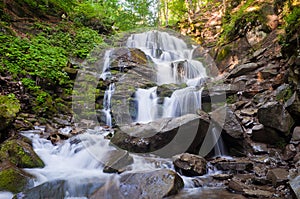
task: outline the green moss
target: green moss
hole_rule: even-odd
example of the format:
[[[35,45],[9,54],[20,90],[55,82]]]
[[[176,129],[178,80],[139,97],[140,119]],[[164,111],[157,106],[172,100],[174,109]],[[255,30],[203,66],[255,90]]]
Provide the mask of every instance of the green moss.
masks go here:
[[[29,168],[44,167],[44,163],[43,162],[32,149],[30,145],[30,144],[20,140],[6,140],[0,147],[0,156],[1,160],[5,160],[4,159],[8,160],[12,163],[19,167],[24,168]]]
[[[280,92],[276,95],[276,100],[279,101],[285,102],[292,97],[293,93],[293,90],[289,87],[285,89]]]
[[[220,62],[224,60],[232,51],[231,52],[231,48],[230,46],[226,46],[222,48],[220,49],[222,50],[219,50],[216,60],[218,61],[216,62]]]
[[[228,104],[232,104],[236,102],[238,98],[237,99],[237,95],[231,95],[226,98],[226,103]]]
[[[1,118],[0,126],[0,130],[1,130],[7,127],[13,120],[16,116],[20,109],[20,104],[19,100],[17,100],[14,94],[9,94],[9,95],[2,96],[4,95],[0,95],[0,120]]]
[[[28,177],[28,176],[21,171],[16,168],[15,169],[11,168],[10,168],[2,171],[0,171],[0,191],[9,191],[15,193],[21,192],[25,188],[28,183],[29,178]]]

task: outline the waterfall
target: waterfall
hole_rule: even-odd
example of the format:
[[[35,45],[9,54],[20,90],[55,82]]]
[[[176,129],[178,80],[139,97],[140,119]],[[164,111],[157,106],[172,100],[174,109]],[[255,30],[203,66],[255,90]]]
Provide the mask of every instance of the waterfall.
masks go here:
[[[115,87],[114,83],[111,83],[108,88],[105,92],[103,102],[103,108],[102,112],[103,112],[105,116],[105,120],[106,126],[107,124],[110,128],[112,126],[112,122],[111,109],[111,101],[112,95],[115,89]]]
[[[104,58],[104,62],[102,70],[102,75],[101,73],[100,78],[103,78],[101,79],[106,80],[107,77],[111,75],[111,74],[109,70],[110,66],[110,60],[111,50],[107,50],[105,53]]]
[[[156,118],[157,118],[157,112],[156,114],[157,106],[157,96],[156,91],[157,87],[153,87],[149,89],[138,89],[135,94],[135,97],[137,101],[137,107],[138,111],[136,121],[142,122],[144,123],[152,121]]]
[[[131,35],[127,41],[127,47],[136,48],[140,49],[147,55],[151,57],[156,66],[157,70],[157,85],[172,83],[185,83],[189,80],[196,79],[200,79],[206,77],[206,72],[201,62],[192,59],[192,55],[194,50],[193,48],[189,48],[185,42],[181,39],[175,37],[165,32],[153,31],[149,31],[149,32]]]
[[[211,132],[212,134],[214,144],[215,142],[214,149],[214,156],[217,157],[221,157],[227,155],[227,154],[222,136],[220,136],[219,137],[217,128],[213,127]]]
[[[188,87],[174,92],[170,98],[164,98],[164,102],[163,106],[157,103],[158,101],[155,87],[147,89],[138,89],[135,94],[138,107],[138,113],[135,122],[149,122],[162,117],[176,117],[191,113],[195,113],[197,109],[201,108],[201,93],[202,89],[200,88],[206,75],[206,71],[201,62],[192,59],[192,56],[194,49],[188,47],[184,41],[173,36],[165,32],[153,31],[149,31],[149,32],[131,35],[127,41],[127,47],[138,48],[140,49],[153,60],[157,70],[157,85],[174,83],[179,84],[185,83]],[[162,108],[162,112],[158,110]]]

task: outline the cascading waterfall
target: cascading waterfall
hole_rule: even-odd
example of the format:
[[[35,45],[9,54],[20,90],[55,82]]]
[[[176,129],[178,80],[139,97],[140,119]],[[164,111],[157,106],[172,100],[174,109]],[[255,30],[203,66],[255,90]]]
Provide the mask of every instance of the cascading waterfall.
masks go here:
[[[187,87],[176,91],[169,97],[165,97],[162,104],[158,104],[157,87],[146,89],[138,89],[135,94],[138,109],[138,113],[136,119],[137,122],[149,122],[162,117],[177,117],[185,114],[194,112],[201,107],[201,100],[202,84],[203,80],[206,76],[206,72],[201,62],[192,59],[193,49],[188,47],[183,40],[171,36],[167,33],[155,31],[131,35],[127,42],[127,46],[141,49],[154,60],[157,70],[157,85],[173,83],[180,84],[185,83]],[[88,182],[97,182],[104,183],[109,182],[113,174],[102,173],[103,165],[101,161],[109,151],[116,149],[109,145],[109,141],[104,139],[106,131],[102,129],[88,130],[84,134],[78,135],[54,146],[50,141],[40,137],[40,133],[30,132],[22,132],[32,140],[34,149],[44,162],[46,166],[42,168],[27,169],[25,170],[35,176],[35,186],[39,185],[45,182],[50,182],[58,180],[63,180],[68,181],[70,186],[65,194],[66,198],[86,198],[84,193],[81,193],[76,186],[81,183]],[[112,82],[105,91],[102,110],[105,115],[105,121],[108,126],[112,126],[111,107],[111,100],[115,86]],[[157,169],[154,163],[145,163],[143,157],[133,155],[134,163],[132,166],[133,171],[142,170]],[[111,50],[105,51],[102,74],[99,76],[105,81],[111,74],[109,70]],[[222,155],[223,151],[220,139],[215,150],[215,155]],[[192,187],[192,181],[187,178],[183,177],[188,187]],[[11,198],[11,193],[0,193],[0,197]],[[80,187],[86,188],[85,184]]]
[[[188,48],[187,44],[182,40],[168,34],[168,33],[156,31],[151,31],[139,34],[135,34],[130,37],[127,42],[128,47],[138,48],[145,52],[147,55],[151,57],[156,66],[157,72],[157,84],[159,85],[172,83],[179,84],[185,83],[188,87],[174,92],[170,98],[165,98],[161,113],[163,114],[158,113],[161,105],[157,104],[156,88],[150,88],[147,92],[145,89],[136,91],[136,100],[138,104],[138,115],[135,121],[138,122],[149,122],[162,117],[176,117],[190,113],[194,113],[197,109],[201,108],[201,91],[200,87],[203,82],[203,79],[207,76],[206,71],[201,62],[192,59],[192,55],[194,50],[193,48]]]

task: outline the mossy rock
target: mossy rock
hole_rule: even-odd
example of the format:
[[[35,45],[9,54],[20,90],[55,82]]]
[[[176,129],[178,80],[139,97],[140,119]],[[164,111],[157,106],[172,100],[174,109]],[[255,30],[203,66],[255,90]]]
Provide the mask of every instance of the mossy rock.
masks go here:
[[[31,185],[30,180],[33,177],[22,170],[18,168],[14,165],[9,162],[5,162],[0,164],[0,191],[9,191],[15,193],[17,193],[23,191],[23,190]]]
[[[9,161],[18,167],[23,168],[32,168],[43,167],[45,166],[43,162],[33,150],[31,144],[26,141],[26,139],[11,139],[6,141],[1,145],[0,146],[0,161],[3,160],[7,160]]]
[[[13,121],[20,109],[20,103],[13,94],[8,94],[10,95],[0,95],[0,130],[2,130],[9,126],[12,121]]]

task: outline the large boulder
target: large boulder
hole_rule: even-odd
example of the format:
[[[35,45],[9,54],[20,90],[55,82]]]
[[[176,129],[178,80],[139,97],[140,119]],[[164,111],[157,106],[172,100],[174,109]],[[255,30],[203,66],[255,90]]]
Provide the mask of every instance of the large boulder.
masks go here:
[[[286,135],[288,135],[292,126],[294,123],[294,121],[290,114],[286,111],[283,105],[277,102],[269,102],[264,105],[258,109],[258,119],[260,123],[267,127],[270,127],[284,133]]]
[[[111,140],[114,145],[128,151],[138,153],[148,153],[152,152],[163,156],[168,157],[188,151],[191,153],[198,153],[204,139],[208,130],[210,120],[208,115],[205,113],[201,113],[204,115],[189,114],[176,118],[162,118],[146,124],[137,124],[125,125],[115,129],[115,133]]]
[[[30,143],[27,139],[23,137],[19,138],[14,138],[14,137],[8,140],[7,140],[0,145],[0,162],[3,160],[7,160],[9,161],[18,167],[23,168],[31,168],[44,167],[44,163],[43,162],[34,151]]]
[[[104,198],[118,198],[122,199],[129,198],[135,199],[142,198],[146,199],[159,198],[163,198],[177,193],[183,188],[184,184],[182,179],[176,172],[165,169],[160,170],[150,171],[145,171],[133,173],[127,173],[121,176],[119,187],[115,184],[111,184],[110,186],[106,186],[102,187],[95,192],[90,198],[93,199]]]
[[[191,154],[186,153],[182,153],[184,154],[177,155],[173,157],[173,163],[175,167],[176,170],[180,173],[187,176],[198,176],[206,174],[207,170],[207,162],[203,157]]]
[[[18,168],[13,164],[8,161],[7,161],[0,163],[0,191],[9,191],[15,193],[19,192],[28,187],[33,186],[32,176],[29,174]]]

